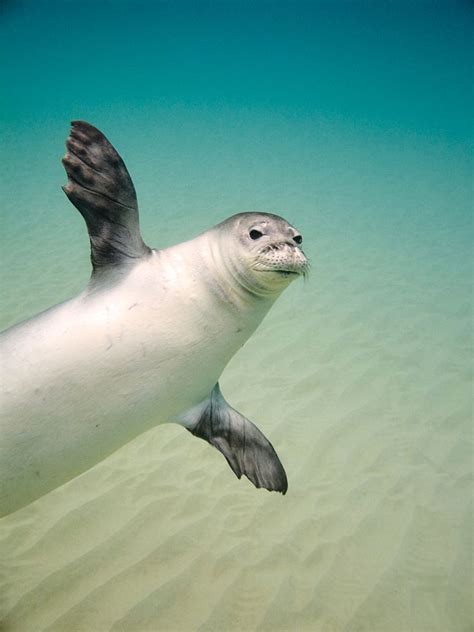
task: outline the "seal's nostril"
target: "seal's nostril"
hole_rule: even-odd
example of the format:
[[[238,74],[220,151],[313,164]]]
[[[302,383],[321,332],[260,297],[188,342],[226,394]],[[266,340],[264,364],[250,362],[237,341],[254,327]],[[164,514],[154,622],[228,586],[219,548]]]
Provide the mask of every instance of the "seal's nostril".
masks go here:
[[[293,238],[294,242],[295,242],[299,245],[302,244],[303,239],[301,235],[295,235]]]

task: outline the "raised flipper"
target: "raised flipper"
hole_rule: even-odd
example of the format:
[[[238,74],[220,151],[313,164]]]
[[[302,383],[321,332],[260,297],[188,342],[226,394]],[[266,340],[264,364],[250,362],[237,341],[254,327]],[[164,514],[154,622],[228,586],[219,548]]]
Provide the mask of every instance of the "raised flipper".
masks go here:
[[[91,250],[91,259],[94,273],[132,263],[141,258],[148,256],[151,251],[144,243],[140,233],[137,200],[135,190],[129,174],[119,154],[100,131],[88,123],[81,121],[73,121],[71,131],[66,143],[68,152],[62,161],[68,176],[68,184],[62,188],[70,200],[84,217],[90,238]]]
[[[221,394],[217,383],[208,400],[202,404],[185,413],[180,421],[193,434],[205,440],[222,452],[236,476],[240,479],[243,473],[257,488],[263,487],[270,491],[277,491],[285,494],[288,487],[286,473],[272,445],[256,426],[234,409],[230,407]]]

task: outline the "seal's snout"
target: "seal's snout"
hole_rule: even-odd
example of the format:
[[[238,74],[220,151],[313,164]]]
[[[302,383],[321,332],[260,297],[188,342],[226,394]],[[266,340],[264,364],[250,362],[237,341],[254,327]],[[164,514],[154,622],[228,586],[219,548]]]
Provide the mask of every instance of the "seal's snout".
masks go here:
[[[285,240],[286,241],[278,241],[269,243],[263,246],[259,253],[258,259],[259,267],[262,266],[264,270],[277,272],[287,276],[294,274],[306,276],[309,265],[308,261],[304,253],[296,243]]]
[[[297,246],[289,241],[283,241],[281,242],[271,243],[263,247],[261,251],[262,254],[270,252],[280,251],[285,249],[291,252],[297,250]]]

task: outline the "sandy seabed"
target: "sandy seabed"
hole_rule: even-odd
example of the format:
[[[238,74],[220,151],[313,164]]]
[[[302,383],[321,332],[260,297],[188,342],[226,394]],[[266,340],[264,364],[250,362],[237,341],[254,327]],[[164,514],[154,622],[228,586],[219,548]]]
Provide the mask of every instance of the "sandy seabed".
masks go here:
[[[140,437],[85,474],[4,520],[1,525],[3,630],[10,632],[200,631],[415,632],[467,632],[472,630],[472,517],[469,499],[472,491],[470,409],[469,295],[464,292],[466,271],[447,272],[442,257],[435,263],[420,263],[414,276],[407,252],[396,262],[379,248],[362,248],[347,236],[336,241],[322,230],[318,237],[317,265],[307,283],[295,283],[284,295],[256,333],[226,369],[221,384],[228,401],[260,426],[273,443],[286,467],[290,487],[286,497],[254,489],[246,479],[238,482],[219,453],[178,426],[161,426]]]

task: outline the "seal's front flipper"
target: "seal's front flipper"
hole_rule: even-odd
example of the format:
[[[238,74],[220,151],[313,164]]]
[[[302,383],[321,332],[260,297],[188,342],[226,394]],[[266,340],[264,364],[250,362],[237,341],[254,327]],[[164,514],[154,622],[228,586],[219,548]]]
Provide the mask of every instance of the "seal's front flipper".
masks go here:
[[[68,176],[68,184],[62,188],[70,200],[83,216],[86,222],[90,238],[91,256],[94,272],[133,262],[148,255],[151,251],[144,243],[140,234],[136,193],[130,176],[119,154],[100,131],[88,123],[81,121],[73,121],[71,131],[66,143],[68,152],[62,161]]]
[[[205,440],[222,452],[236,476],[240,479],[243,473],[257,488],[263,487],[271,491],[277,491],[285,494],[288,487],[286,473],[272,445],[256,426],[231,407],[224,399],[217,383],[207,402],[187,412],[182,418],[182,422],[192,434]]]

